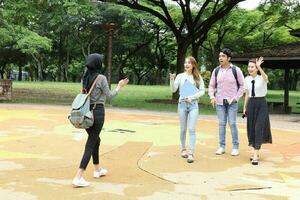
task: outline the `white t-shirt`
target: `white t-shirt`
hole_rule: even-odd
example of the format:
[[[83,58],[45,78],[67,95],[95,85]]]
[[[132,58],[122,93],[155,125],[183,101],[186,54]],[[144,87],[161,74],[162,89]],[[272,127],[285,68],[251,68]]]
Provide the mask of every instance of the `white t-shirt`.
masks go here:
[[[267,93],[267,86],[268,80],[264,80],[262,76],[261,75],[257,75],[254,79],[252,76],[247,76],[245,79],[245,90],[247,90],[247,92],[250,98],[253,96],[251,96],[252,90],[252,80],[254,80],[255,81],[254,86],[255,97],[265,97]]]
[[[178,90],[178,86],[180,91],[185,81],[186,80],[187,80],[193,84],[196,85],[192,74],[190,75],[186,73],[181,73],[176,76],[175,81],[173,80],[170,81],[170,84],[172,92],[176,92]],[[199,93],[198,91],[195,95],[191,96],[192,100],[195,100],[204,95],[205,91],[205,89],[204,82],[202,78],[200,78],[200,82]],[[183,97],[179,97],[179,101],[181,98]]]

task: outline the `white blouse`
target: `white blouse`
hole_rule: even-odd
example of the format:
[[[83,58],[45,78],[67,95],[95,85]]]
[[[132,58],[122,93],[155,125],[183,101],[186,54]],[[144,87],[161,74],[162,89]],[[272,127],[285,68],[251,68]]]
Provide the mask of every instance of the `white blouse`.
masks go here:
[[[249,97],[251,98],[252,96],[252,80],[254,80],[254,87],[255,97],[265,97],[267,93],[267,86],[268,80],[264,80],[262,76],[261,75],[257,75],[254,79],[252,76],[247,76],[245,79],[245,89],[247,92]]]
[[[193,75],[189,75],[186,73],[181,73],[176,76],[175,81],[173,80],[170,81],[170,84],[172,92],[176,92],[178,89],[178,87],[180,91],[185,81],[186,80],[190,81],[192,84],[196,85],[195,81],[194,80]],[[205,94],[205,89],[204,82],[202,78],[200,78],[200,82],[199,93],[198,91],[195,95],[191,96],[191,99],[194,100],[198,99]],[[180,95],[179,100],[183,98]]]

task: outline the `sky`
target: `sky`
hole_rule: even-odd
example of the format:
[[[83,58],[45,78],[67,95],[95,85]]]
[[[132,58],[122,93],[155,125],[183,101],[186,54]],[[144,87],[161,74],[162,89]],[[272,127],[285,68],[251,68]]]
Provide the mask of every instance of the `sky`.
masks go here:
[[[246,9],[250,9],[248,10],[255,9],[259,4],[260,0],[247,0],[245,1],[244,1],[238,4],[239,6],[240,7]]]

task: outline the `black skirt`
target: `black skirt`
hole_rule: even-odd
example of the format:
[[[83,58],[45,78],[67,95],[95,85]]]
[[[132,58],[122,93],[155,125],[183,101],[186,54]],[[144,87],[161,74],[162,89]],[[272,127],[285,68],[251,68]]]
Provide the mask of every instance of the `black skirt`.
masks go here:
[[[249,100],[247,106],[247,131],[249,146],[251,146],[255,149],[259,150],[260,149],[262,144],[265,143],[272,143],[272,137],[271,133],[269,116],[267,103],[265,98],[263,97],[258,97],[256,98],[249,98]]]

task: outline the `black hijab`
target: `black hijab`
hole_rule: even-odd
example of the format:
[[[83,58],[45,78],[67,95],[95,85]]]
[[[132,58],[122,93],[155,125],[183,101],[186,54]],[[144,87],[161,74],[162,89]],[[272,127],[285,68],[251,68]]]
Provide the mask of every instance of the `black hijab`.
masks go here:
[[[92,85],[94,81],[101,72],[102,64],[104,57],[103,55],[95,53],[93,53],[88,56],[86,60],[86,65],[87,69],[83,77],[83,87],[86,92],[88,92]]]

